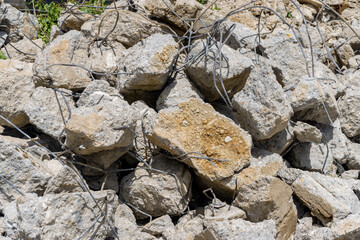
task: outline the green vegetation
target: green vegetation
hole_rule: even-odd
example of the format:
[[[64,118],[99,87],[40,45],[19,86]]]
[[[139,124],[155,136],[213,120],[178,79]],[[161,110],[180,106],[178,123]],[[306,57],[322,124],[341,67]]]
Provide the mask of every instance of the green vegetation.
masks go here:
[[[202,4],[206,4],[207,2],[207,0],[197,0],[198,2]]]
[[[220,8],[216,5],[215,4],[214,10],[221,10],[221,8]]]
[[[38,32],[38,38],[42,39],[45,43],[49,43],[50,34],[52,25],[56,25],[59,17],[61,13],[66,7],[54,2],[49,3],[45,3],[44,0],[30,0],[29,3],[37,9],[36,16],[38,20],[40,26],[40,30]],[[86,12],[97,15],[102,13],[107,9],[99,8],[93,8],[81,7],[80,10]],[[105,6],[105,0],[89,0],[84,2],[82,5],[93,6]],[[76,3],[76,0],[69,0],[68,3]]]
[[[293,17],[292,12],[290,11],[288,12],[287,13],[287,18],[288,18],[292,19]]]
[[[40,27],[40,29],[38,33],[38,38],[42,39],[45,43],[49,43],[49,38],[52,25],[56,25],[61,12],[64,9],[58,4],[53,2],[49,4],[44,3],[43,0],[32,0],[31,3],[36,9],[41,11],[36,13],[36,16],[38,20]]]
[[[0,59],[4,60],[8,59],[7,58],[3,52],[1,50],[0,53]]]

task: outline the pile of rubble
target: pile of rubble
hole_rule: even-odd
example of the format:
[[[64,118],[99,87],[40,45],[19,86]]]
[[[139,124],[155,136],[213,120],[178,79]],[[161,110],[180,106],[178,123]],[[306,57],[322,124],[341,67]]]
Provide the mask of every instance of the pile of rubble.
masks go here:
[[[356,0],[333,0],[324,2],[320,0],[260,1],[218,1],[214,4],[182,0],[173,1],[139,0],[114,2],[102,15],[96,16],[80,11],[78,5],[69,5],[52,29],[49,45],[36,38],[39,24],[33,15],[2,2],[0,12],[2,52],[8,57],[0,61],[0,239],[220,239],[360,239],[360,6]]]

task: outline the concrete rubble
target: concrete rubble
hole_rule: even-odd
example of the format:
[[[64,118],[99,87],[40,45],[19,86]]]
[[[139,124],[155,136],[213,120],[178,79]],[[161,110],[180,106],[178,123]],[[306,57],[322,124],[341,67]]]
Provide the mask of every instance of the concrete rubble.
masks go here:
[[[206,1],[200,0],[148,0],[86,1],[74,4],[63,0],[28,3],[24,0],[0,0],[0,240],[63,239],[188,240],[337,240],[360,239],[360,6],[356,0],[245,1],[241,0]]]

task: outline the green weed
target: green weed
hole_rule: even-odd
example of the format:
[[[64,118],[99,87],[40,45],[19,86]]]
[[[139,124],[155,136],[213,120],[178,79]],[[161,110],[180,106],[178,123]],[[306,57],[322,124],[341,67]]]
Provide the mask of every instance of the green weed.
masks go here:
[[[36,14],[40,27],[40,29],[38,32],[38,38],[42,39],[45,43],[49,43],[51,29],[52,25],[56,25],[59,17],[62,11],[65,10],[65,6],[63,6],[57,3],[51,2],[53,3],[46,3],[42,0],[30,0],[30,5],[34,6],[38,10]],[[94,15],[98,15],[104,12],[107,9],[101,8],[95,8],[81,7],[80,10],[86,12],[90,13]],[[106,7],[105,0],[89,0],[84,2],[82,5],[93,6],[101,6]],[[68,3],[77,3],[73,0],[69,0]]]
[[[42,39],[45,43],[48,43],[49,41],[50,34],[52,25],[56,25],[61,12],[64,9],[58,4],[53,2],[49,4],[44,3],[43,0],[32,0],[31,3],[38,10],[40,10],[36,15],[37,18],[40,26],[40,30],[38,32],[38,38]],[[43,12],[40,11],[45,11]]]
[[[0,59],[4,60],[8,59],[7,58],[3,52],[1,50],[0,53]]]

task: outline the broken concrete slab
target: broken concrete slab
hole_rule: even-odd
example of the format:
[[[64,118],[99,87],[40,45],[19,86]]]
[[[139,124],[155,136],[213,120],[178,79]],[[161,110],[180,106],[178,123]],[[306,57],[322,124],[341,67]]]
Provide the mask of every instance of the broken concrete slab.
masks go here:
[[[178,45],[174,39],[170,34],[163,34],[157,33],[150,36],[143,41],[124,51],[117,67],[127,74],[118,74],[118,89],[122,92],[134,90],[152,91],[161,89],[166,82],[170,74],[172,65],[174,64],[175,58],[178,53]]]
[[[155,122],[153,124],[152,131],[148,137],[154,144],[164,149],[177,156],[181,156],[184,162],[197,171],[195,172],[209,181],[220,180],[230,176],[250,164],[251,137],[231,120],[216,112],[211,105],[204,103],[200,100],[196,99],[190,99],[189,101],[181,103],[176,107],[167,109],[160,111]],[[227,161],[218,161],[215,159],[222,159]],[[210,160],[205,158],[210,156]]]
[[[6,56],[9,57],[14,60],[24,61],[27,62],[32,63],[34,62],[37,55],[42,51],[45,46],[45,44],[41,39],[37,39],[32,41],[26,38],[23,39],[15,43],[7,44],[6,47],[6,51],[3,47],[1,50],[3,52],[7,52]]]
[[[166,108],[173,107],[177,105],[182,102],[184,102],[191,98],[203,99],[202,95],[192,82],[191,82],[183,71],[176,73],[174,81],[167,86],[162,92],[157,100],[156,105],[156,109],[159,111]]]
[[[160,155],[153,158],[151,169],[142,164],[132,172],[122,179],[120,187],[120,196],[125,200],[141,211],[154,217],[162,216],[167,214],[171,216],[177,216],[185,211],[191,198],[191,184],[192,178],[190,173],[183,164]],[[138,219],[143,219],[149,217],[135,210],[135,214]]]
[[[133,131],[136,123],[136,114],[134,109],[124,100],[116,96],[111,96],[102,92],[95,92],[89,96],[89,99],[98,99],[101,101],[88,101],[87,104],[73,110],[71,117],[65,128],[66,138],[65,145],[79,154],[88,155],[102,151],[113,150],[117,148],[124,148],[131,147],[133,144],[134,135]]]
[[[247,219],[253,222],[260,222],[267,219],[272,219],[276,222],[277,228],[277,238],[282,239],[287,239],[295,232],[297,221],[297,212],[292,199],[292,193],[291,187],[284,182],[277,178],[271,177],[265,177],[250,184],[239,186],[239,192],[233,204],[246,211]]]
[[[83,36],[81,32],[74,30],[72,30],[56,38],[39,54],[37,56],[35,60],[33,69],[34,73],[34,81],[37,86],[42,86],[60,88],[64,88],[72,90],[82,90],[91,82],[90,73],[81,67],[89,69],[91,66],[90,61],[88,57],[87,48],[91,41]],[[50,66],[54,64],[68,64],[79,65],[82,67],[70,66]]]
[[[298,121],[294,127],[294,132],[296,137],[298,141],[303,142],[308,142],[321,143],[323,138],[322,134],[319,129],[316,128],[316,127],[306,123]]]
[[[354,137],[360,135],[360,126],[359,128],[360,121],[359,114],[358,114],[360,110],[359,106],[360,100],[360,96],[359,94],[360,88],[356,87],[351,87],[353,88],[347,88],[344,96],[343,96],[339,98],[337,104],[338,102],[339,109],[341,109],[340,117],[341,127],[346,136],[350,137]]]
[[[222,87],[222,82],[229,97],[231,97],[245,86],[246,80],[250,73],[253,64],[252,61],[235,50],[226,45],[222,46],[221,52],[227,59],[228,61],[222,60],[221,71],[219,66],[219,50],[213,45],[209,47],[207,57],[205,53],[206,45],[206,41],[196,41],[188,56],[193,62],[187,65],[185,70],[189,77],[195,84],[208,101],[214,101],[220,98],[218,90],[223,94],[224,90]],[[215,71],[215,81],[213,74],[214,69]]]
[[[25,105],[25,111],[28,117],[30,122],[33,124],[40,130],[46,134],[56,139],[60,138],[60,133],[63,136],[65,125],[71,115],[70,116],[71,111],[75,109],[75,103],[73,100],[71,91],[64,89],[59,89],[55,90],[50,88],[42,87],[37,87],[34,91],[29,99]]]
[[[270,139],[259,141],[254,141],[254,145],[258,148],[264,149],[271,152],[275,153],[280,154],[284,153],[288,148],[294,142],[295,138],[293,127],[291,123],[289,123],[285,129],[276,134],[272,137]]]
[[[215,221],[211,222],[203,232],[194,238],[194,240],[222,239],[237,240],[256,240],[260,239],[267,240],[272,240],[276,239],[276,233],[275,222],[272,220],[266,220],[261,222],[255,223],[250,222],[242,219],[234,219],[232,220],[221,221],[219,222]]]
[[[51,172],[46,170],[39,159],[36,158],[26,151],[10,143],[0,136],[0,175],[16,187],[20,191],[24,194],[27,193],[33,193],[41,195],[44,193],[47,186],[48,180],[52,177]],[[0,198],[0,211],[10,202],[22,195],[14,189],[2,179],[1,180],[2,184]]]
[[[147,11],[149,11],[150,15],[157,18],[162,20],[181,29],[185,30],[190,27],[189,23],[183,21],[183,19],[189,20],[191,19],[195,19],[196,17],[203,8],[203,6],[198,2],[194,0],[181,0],[173,2],[168,0],[165,1],[147,0],[144,2],[144,6]]]
[[[286,157],[291,164],[295,167],[305,170],[312,171],[322,172],[326,173],[330,171],[334,168],[333,164],[332,164],[334,160],[332,155],[326,144],[321,143],[321,144],[309,142],[303,142],[295,145],[290,151],[288,156]]]
[[[303,204],[309,208],[314,216],[315,216],[325,225],[330,222],[334,222],[340,219],[344,219],[351,214],[358,214],[360,211],[360,203],[358,198],[352,189],[350,188],[345,180],[316,173],[303,173],[293,182],[292,187],[295,194],[303,203]]]
[[[97,217],[101,216],[100,210],[96,206],[93,200],[86,191],[81,193],[73,193],[51,194],[39,197],[34,194],[28,194],[17,199],[5,207],[4,213],[6,224],[6,231],[7,236],[14,237],[19,236],[20,238],[37,239],[41,238],[54,239],[80,237],[94,221]],[[92,192],[92,194],[99,205],[107,204],[107,217],[112,225],[115,210],[118,205],[118,198],[114,191],[106,190],[108,191]],[[84,234],[88,237],[94,236],[100,238],[105,236],[109,237],[113,235],[112,229],[108,224],[104,224],[98,221],[95,226]],[[38,209],[34,213],[33,209]]]
[[[81,30],[84,34],[92,39],[97,39],[95,38],[104,39],[107,35],[107,42],[111,42],[115,41],[123,44],[127,48],[128,48],[133,46],[143,39],[155,33],[162,31],[162,28],[157,22],[149,20],[140,14],[135,12],[121,10],[115,11],[111,9],[106,11],[96,20],[91,20],[86,22],[82,25]],[[165,31],[168,28],[164,28]],[[119,17],[117,21],[117,16]],[[112,33],[108,36],[109,33]]]
[[[24,105],[28,102],[31,95],[35,89],[35,86],[32,80],[32,64],[23,62],[16,60],[10,60],[0,60],[0,114],[18,127],[22,127],[29,123],[29,119],[25,112],[25,108]],[[0,125],[6,126],[10,126],[12,125],[0,118]]]
[[[285,129],[293,113],[293,111],[281,86],[277,81],[272,69],[268,64],[261,64],[261,66],[255,66],[252,70],[242,90],[235,94],[232,100],[233,105],[236,111],[235,115],[242,128],[248,131],[254,139],[259,140],[269,139],[274,135],[284,129]]]

